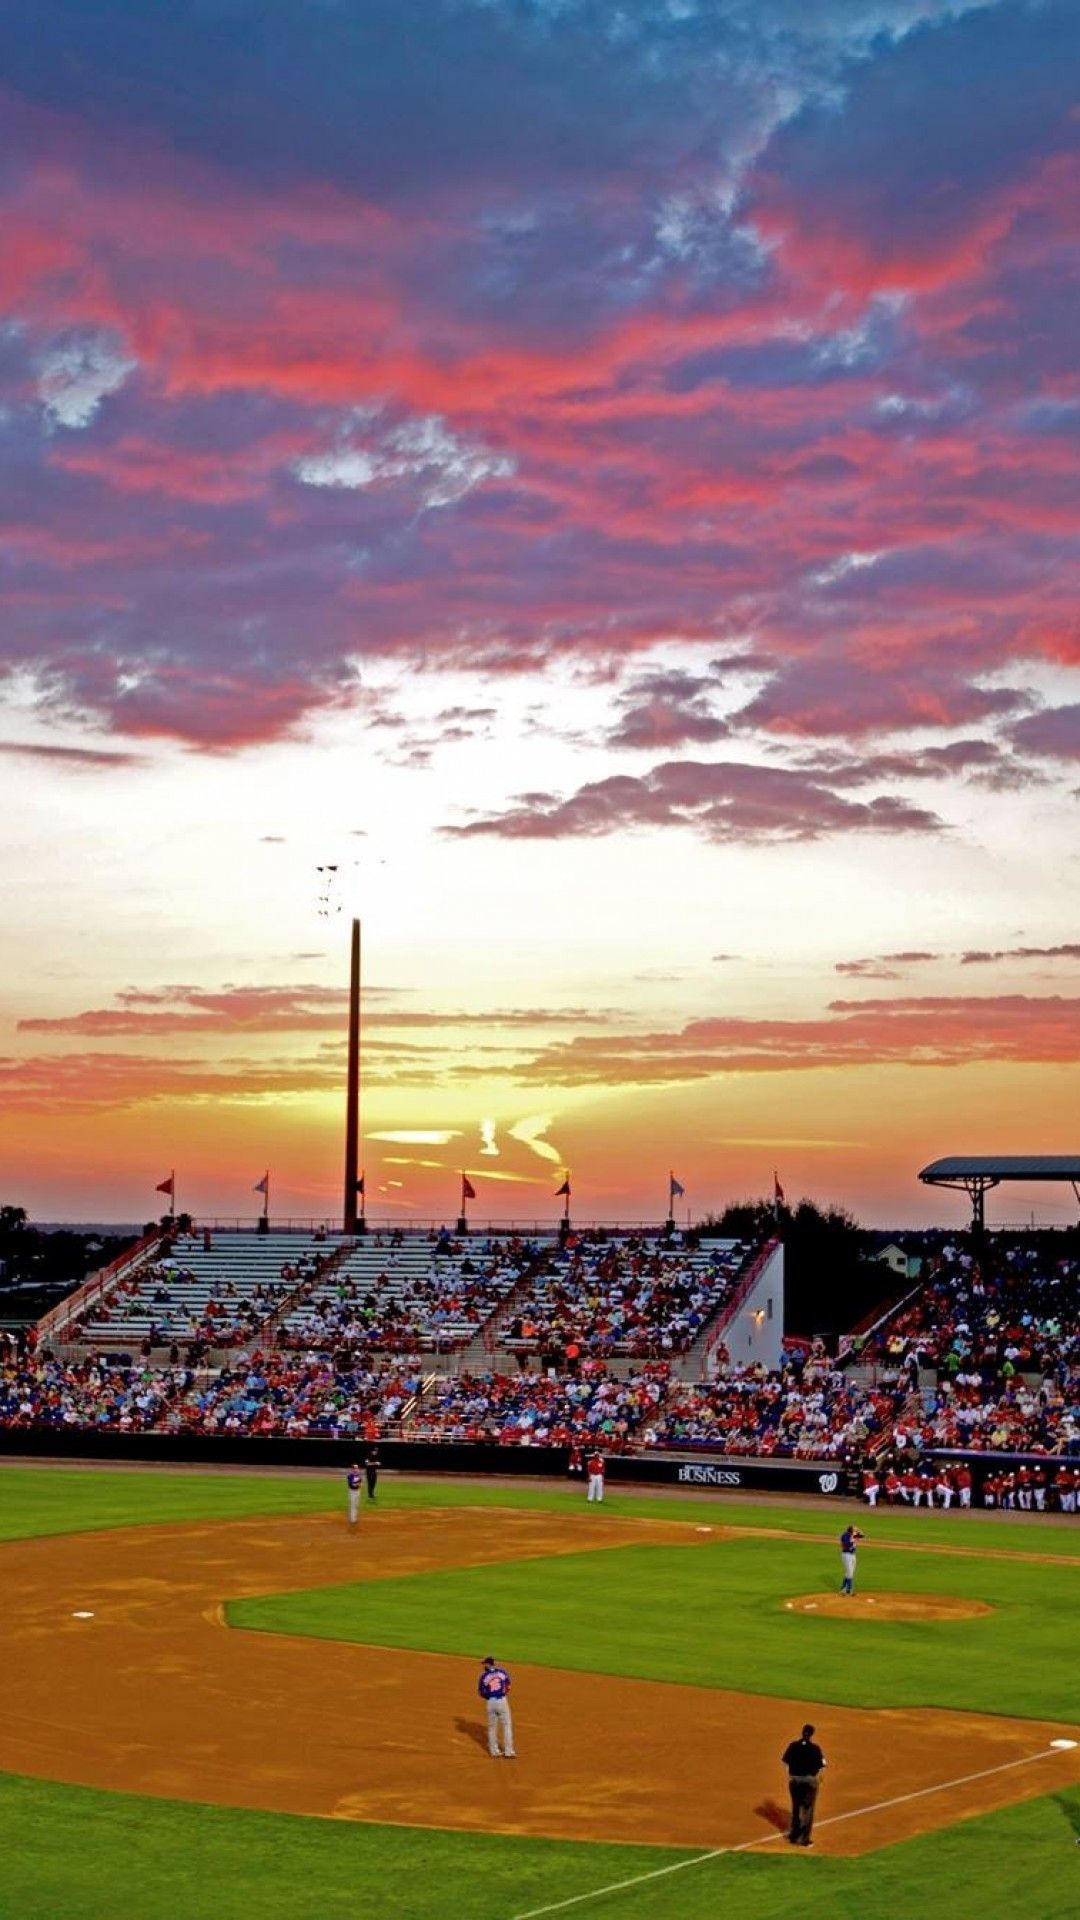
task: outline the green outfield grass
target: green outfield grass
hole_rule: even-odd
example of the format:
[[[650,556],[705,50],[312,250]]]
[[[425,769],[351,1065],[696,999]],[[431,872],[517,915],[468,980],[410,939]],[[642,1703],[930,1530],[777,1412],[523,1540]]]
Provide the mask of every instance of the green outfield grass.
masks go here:
[[[0,1774],[0,1918],[6,1920],[174,1920],[514,1920],[514,1915],[693,1857],[668,1849],[568,1843],[347,1823],[228,1810],[65,1787]],[[854,1920],[1012,1920],[1072,1920],[1080,1905],[1080,1793],[1045,1797],[858,1860],[730,1854],[568,1910],[587,1920]]]
[[[232,1614],[261,1614],[259,1625],[470,1653],[494,1637],[504,1657],[850,1701],[922,1701],[1080,1721],[1074,1622],[1080,1537],[1059,1528],[975,1522],[957,1516],[877,1514],[862,1562],[863,1583],[907,1591],[974,1593],[999,1609],[987,1620],[911,1627],[844,1624],[784,1613],[783,1598],[835,1583],[836,1531],[846,1507],[759,1507],[691,1496],[677,1500],[615,1496],[612,1510],[674,1520],[732,1521],[773,1536],[704,1544],[696,1549],[633,1547],[243,1602]],[[0,1920],[297,1920],[499,1920],[690,1857],[669,1849],[563,1843],[237,1812],[0,1776]],[[1050,1796],[860,1860],[733,1854],[569,1910],[569,1920],[712,1920],[721,1912],[746,1920],[921,1920],[947,1912],[950,1920],[1065,1920],[1080,1909],[1080,1792]],[[121,1526],[341,1511],[340,1475],[315,1480],[292,1477],[0,1467],[0,1539]],[[577,1489],[400,1481],[388,1478],[363,1522],[374,1553],[383,1506],[517,1506],[588,1514]],[[956,1544],[1008,1558],[873,1552],[883,1542]],[[1038,1564],[1017,1555],[1052,1553],[1057,1563]]]
[[[324,1477],[157,1469],[139,1471],[47,1466],[9,1466],[0,1461],[0,1540],[49,1534],[260,1515],[344,1511],[343,1469],[328,1470]],[[1061,1527],[1038,1520],[996,1520],[953,1514],[882,1510],[860,1518],[874,1540],[951,1545],[979,1555],[996,1551],[1080,1560],[1080,1527]],[[604,1512],[664,1520],[694,1519],[770,1532],[791,1531],[832,1542],[855,1510],[849,1502],[827,1500],[814,1505],[764,1505],[747,1498],[699,1492],[661,1496],[609,1489]],[[528,1510],[586,1513],[580,1485],[501,1481],[493,1484],[389,1475],[380,1479],[378,1508],[421,1508],[431,1506],[510,1507]]]

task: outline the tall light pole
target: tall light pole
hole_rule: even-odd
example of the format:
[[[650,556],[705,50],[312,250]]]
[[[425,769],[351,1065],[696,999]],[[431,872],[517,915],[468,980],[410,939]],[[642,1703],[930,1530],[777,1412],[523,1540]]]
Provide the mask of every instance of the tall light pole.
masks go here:
[[[343,1230],[349,1235],[364,1231],[363,1178],[359,1163],[360,1137],[360,1013],[361,991],[361,923],[353,918],[351,929],[351,951],[346,1106],[346,1131]]]

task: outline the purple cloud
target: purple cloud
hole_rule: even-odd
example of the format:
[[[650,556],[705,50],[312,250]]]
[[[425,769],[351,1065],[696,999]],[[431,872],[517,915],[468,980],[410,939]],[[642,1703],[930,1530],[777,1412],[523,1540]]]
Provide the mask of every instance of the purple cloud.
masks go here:
[[[735,762],[665,762],[641,777],[615,776],[588,783],[564,799],[542,792],[523,794],[506,811],[440,829],[447,837],[493,836],[512,839],[551,839],[595,836],[638,828],[690,827],[706,839],[723,842],[806,841],[841,832],[941,832],[943,823],[933,813],[889,794],[867,801],[847,799],[824,784],[796,772]]]
[[[1064,761],[1080,759],[1080,703],[1043,710],[1016,724],[1011,731],[1012,740],[1021,751]]]
[[[740,723],[778,733],[869,739],[907,726],[964,727],[1019,715],[1028,661],[1075,662],[1070,374],[1068,76],[1075,8],[906,0],[798,7],[785,0],[640,0],[614,14],[598,0],[513,8],[454,0],[321,7],[316,32],[304,8],[86,6],[44,0],[0,22],[4,75],[0,378],[6,444],[0,498],[6,591],[0,664],[52,711],[216,751],[276,738],[355,697],[358,661],[434,662],[476,675],[625,664],[660,643],[734,646],[768,678]],[[629,688],[607,743],[617,751],[714,747],[727,733],[708,689]],[[986,782],[1018,785],[1023,772],[1000,761]]]

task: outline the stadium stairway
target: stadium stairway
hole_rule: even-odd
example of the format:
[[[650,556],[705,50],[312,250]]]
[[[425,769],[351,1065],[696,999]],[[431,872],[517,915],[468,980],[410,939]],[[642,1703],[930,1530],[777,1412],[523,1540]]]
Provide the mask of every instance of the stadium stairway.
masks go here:
[[[538,1371],[541,1365],[540,1354],[536,1347],[507,1342],[504,1336],[523,1303],[531,1297],[535,1280],[558,1241],[553,1240],[541,1247],[537,1257],[488,1321],[444,1371],[515,1373],[520,1370],[520,1357],[523,1351],[527,1362],[526,1371]],[[719,1303],[688,1351],[681,1355],[606,1354],[603,1361],[607,1370],[614,1378],[626,1378],[640,1371],[650,1360],[667,1359],[674,1379],[695,1381],[701,1377],[705,1354],[718,1322],[728,1309],[730,1295]],[[734,1241],[704,1239],[688,1257],[691,1265],[705,1267],[716,1252],[730,1248]]]
[[[449,1363],[443,1370],[447,1372],[514,1372],[518,1370],[517,1352],[504,1344],[500,1336],[515,1318],[521,1302],[527,1298],[536,1275],[557,1242],[543,1243],[536,1257],[523,1272],[509,1293],[503,1297],[487,1320],[476,1331],[472,1338],[452,1355],[444,1356]]]
[[[685,1352],[672,1358],[671,1365],[672,1381],[699,1382],[708,1375],[707,1361],[712,1348],[716,1345],[738,1308],[741,1283],[760,1249],[751,1249],[735,1280],[735,1285],[718,1303],[701,1328],[693,1342]],[[714,1243],[703,1239],[701,1243],[701,1252],[705,1257],[714,1245],[731,1245],[728,1241]]]
[[[262,1322],[258,1332],[257,1343],[266,1346],[276,1347],[279,1331],[289,1313],[303,1300],[310,1285],[310,1275],[299,1280],[296,1286],[276,1304],[273,1310]],[[331,1254],[325,1257],[326,1263],[319,1277],[319,1285],[323,1284],[339,1271],[353,1250],[356,1243],[351,1239],[342,1238]]]

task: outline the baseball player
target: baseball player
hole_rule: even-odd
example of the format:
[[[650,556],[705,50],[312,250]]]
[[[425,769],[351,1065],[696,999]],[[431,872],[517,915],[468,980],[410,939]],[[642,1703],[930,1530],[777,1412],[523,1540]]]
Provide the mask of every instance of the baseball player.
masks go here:
[[[381,1463],[377,1447],[371,1446],[365,1455],[364,1466],[368,1499],[373,1502],[376,1497],[376,1490]]]
[[[587,1502],[603,1502],[604,1494],[604,1457],[598,1450],[591,1453],[587,1461],[588,1483]]]
[[[361,1470],[355,1461],[348,1470],[346,1475],[348,1510],[348,1523],[351,1528],[355,1528],[358,1522],[360,1509],[362,1481]]]
[[[1033,1490],[1035,1509],[1040,1512],[1046,1511],[1047,1478],[1045,1472],[1040,1466],[1033,1471]]]
[[[491,1757],[515,1758],[512,1719],[509,1701],[511,1679],[507,1670],[496,1662],[494,1656],[486,1656],[484,1660],[478,1684],[478,1692],[486,1707],[489,1751]]]
[[[842,1594],[853,1595],[856,1570],[857,1543],[866,1537],[863,1532],[850,1522],[840,1535],[840,1544],[843,1578],[840,1590]]]
[[[788,1836],[790,1844],[810,1847],[813,1843],[811,1837],[821,1772],[826,1764],[822,1750],[813,1740],[815,1726],[808,1724],[803,1727],[799,1740],[790,1742],[781,1758],[788,1771],[791,1806],[791,1824]]]

